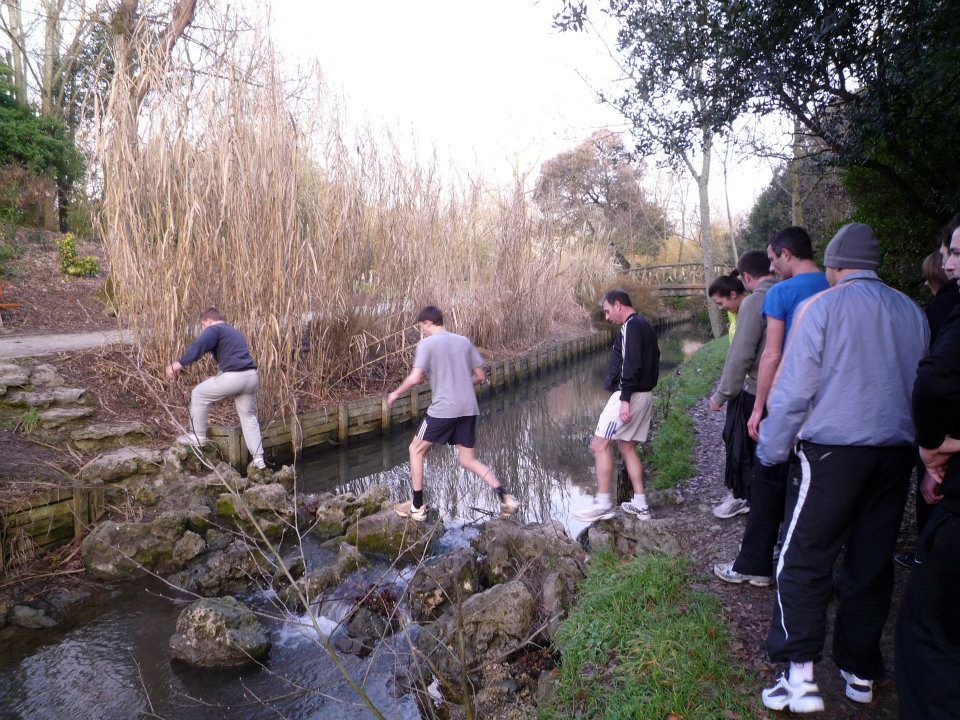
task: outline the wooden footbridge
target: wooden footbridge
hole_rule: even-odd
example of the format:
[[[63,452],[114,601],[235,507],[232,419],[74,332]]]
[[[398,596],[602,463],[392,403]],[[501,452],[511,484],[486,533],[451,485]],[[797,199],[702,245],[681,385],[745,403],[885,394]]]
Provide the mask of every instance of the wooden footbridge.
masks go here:
[[[628,272],[642,284],[652,287],[658,296],[665,297],[682,297],[704,295],[706,287],[704,267],[702,263],[684,263],[682,264],[665,264],[631,268]],[[730,272],[730,268],[724,264],[716,264],[713,269],[715,277]]]

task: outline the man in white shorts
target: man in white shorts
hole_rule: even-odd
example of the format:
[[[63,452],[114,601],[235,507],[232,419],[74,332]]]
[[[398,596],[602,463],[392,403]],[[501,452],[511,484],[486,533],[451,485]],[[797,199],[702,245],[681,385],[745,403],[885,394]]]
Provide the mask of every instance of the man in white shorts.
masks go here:
[[[603,296],[602,305],[606,321],[622,325],[611,349],[610,366],[603,388],[613,392],[599,419],[591,445],[595,458],[598,491],[592,505],[574,514],[578,520],[590,522],[614,517],[615,511],[611,498],[611,486],[614,466],[613,447],[615,442],[624,461],[634,492],[633,499],[620,505],[624,511],[645,520],[652,517],[644,495],[642,464],[636,451],[637,443],[646,441],[651,423],[653,402],[652,391],[657,383],[660,353],[655,332],[651,324],[634,310],[629,295],[622,290],[610,290]]]

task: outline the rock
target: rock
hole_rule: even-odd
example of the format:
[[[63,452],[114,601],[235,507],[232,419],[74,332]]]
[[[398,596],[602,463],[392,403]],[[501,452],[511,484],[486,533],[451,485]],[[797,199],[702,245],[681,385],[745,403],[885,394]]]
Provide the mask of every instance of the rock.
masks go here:
[[[456,602],[459,587],[459,597],[463,600],[480,590],[479,570],[474,553],[471,549],[461,549],[430,560],[420,567],[408,585],[410,610],[413,618],[418,621],[431,621],[437,619],[447,607]]]
[[[296,475],[294,466],[290,465],[285,465],[280,470],[273,473],[269,480],[270,483],[279,484],[283,486],[285,490],[292,493],[295,488],[295,483]]]
[[[612,550],[622,557],[629,556],[644,552],[659,552],[673,556],[681,554],[681,546],[671,520],[655,518],[650,520],[640,520],[631,515],[623,514],[612,519],[599,522],[590,527],[588,534],[589,544],[591,551]]]
[[[151,433],[149,426],[139,421],[116,421],[95,423],[71,432],[70,437],[76,447],[82,451],[102,450],[135,444],[146,441]]]
[[[650,506],[655,508],[660,507],[676,507],[682,505],[685,501],[681,488],[676,488],[658,489],[646,489],[646,498]]]
[[[541,708],[546,708],[552,705],[556,695],[557,673],[555,670],[544,671],[539,677],[537,683],[536,698],[537,706]]]
[[[56,367],[48,364],[42,364],[34,367],[30,373],[30,382],[34,387],[41,388],[55,388],[62,387],[65,383],[64,379],[57,373]]]
[[[250,509],[256,511],[269,511],[284,517],[289,517],[293,515],[294,510],[291,499],[282,484],[268,484],[266,485],[257,485],[246,490],[243,494],[243,500]]]
[[[546,625],[544,633],[547,638],[552,641],[573,600],[575,588],[570,576],[562,573],[555,572],[547,575],[543,581],[540,597],[540,605],[541,613],[545,619]]]
[[[85,538],[81,546],[81,556],[85,567],[94,577],[105,580],[117,580],[134,577],[141,566],[147,569],[162,572],[174,569],[177,565],[174,559],[174,548],[184,535],[187,524],[185,517],[163,516],[150,523],[122,523],[106,522],[99,525]]]
[[[130,477],[155,474],[159,471],[162,460],[160,451],[143,447],[132,446],[121,448],[102,454],[87,464],[80,472],[80,479],[87,482],[93,482],[100,481],[106,483],[116,482]]]
[[[157,504],[159,497],[152,487],[146,484],[140,484],[132,493],[134,500],[141,505],[145,507],[150,507]]]
[[[320,568],[311,569],[291,586],[285,589],[281,594],[281,600],[290,607],[302,607],[301,595],[308,603],[314,602],[324,591],[339,584],[345,575],[359,567],[364,561],[362,556],[356,548],[346,543],[341,543],[338,549],[337,557],[332,565]]]
[[[261,659],[267,655],[271,645],[268,633],[251,610],[231,596],[219,598],[198,600],[183,611],[177,620],[176,633],[170,640],[170,647],[173,657],[190,665],[202,667],[234,667],[246,665]]]
[[[273,578],[273,583],[274,587],[278,588],[287,587],[290,583],[288,577],[295,581],[304,575],[306,569],[305,565],[305,561],[301,553],[283,559],[282,567],[278,567],[275,572]]]
[[[423,627],[416,640],[416,648],[440,677],[445,689],[457,693],[461,674],[461,655],[459,649],[461,637],[464,645],[463,660],[467,667],[481,669],[483,665],[498,660],[524,646],[530,635],[535,614],[535,602],[530,592],[522,582],[512,581],[471,596],[461,606],[460,620],[455,609],[451,609],[437,622]]]
[[[15,364],[9,363],[0,363],[0,388],[2,388],[1,396],[5,395],[9,388],[16,388],[23,387],[29,384],[29,376],[25,369]]]
[[[347,493],[335,496],[325,493],[318,496],[310,496],[305,504],[305,508],[315,515],[314,532],[323,539],[343,535],[348,525],[355,522],[360,518],[381,512],[383,503],[389,498],[389,487],[379,484],[368,489],[358,497],[351,493]]]
[[[205,596],[214,596],[226,593],[242,593],[247,591],[251,583],[259,581],[269,566],[258,549],[240,539],[231,540],[229,535],[212,530],[207,533],[206,543],[209,552],[199,556],[185,569],[169,577],[172,583],[187,590]]]
[[[554,519],[544,523],[532,523],[522,526],[510,521],[494,519],[481,526],[480,537],[472,543],[481,555],[486,571],[485,584],[490,585],[514,579],[521,575],[538,585],[546,571],[563,573],[577,580],[585,576],[586,555],[581,545],[567,535],[564,526]]]
[[[206,550],[206,544],[203,538],[198,534],[188,530],[176,544],[173,549],[173,562],[177,565],[183,565],[199,555]]]
[[[6,394],[4,400],[5,404],[43,409],[53,406],[61,406],[87,403],[88,397],[84,389],[53,388],[48,390],[34,391],[18,391]]]
[[[359,547],[361,552],[393,559],[402,557],[411,559],[420,558],[430,541],[441,536],[443,532],[443,524],[439,518],[434,521],[418,522],[398,516],[392,509],[359,518],[356,522],[350,522],[345,532],[346,542]]]
[[[51,628],[57,626],[58,622],[47,614],[43,609],[35,608],[25,605],[14,605],[9,612],[7,616],[7,622],[12,625],[31,630]]]
[[[246,476],[253,484],[265,484],[271,482],[272,472],[267,468],[259,468],[253,465],[252,461],[248,464]]]
[[[57,407],[42,411],[38,415],[38,422],[40,426],[46,429],[54,429],[77,422],[84,419],[91,417],[95,412],[94,408],[88,407],[71,407],[61,408]]]
[[[91,592],[87,590],[60,588],[56,588],[46,595],[45,600],[55,613],[61,613],[71,606],[75,605],[88,599],[92,596]]]

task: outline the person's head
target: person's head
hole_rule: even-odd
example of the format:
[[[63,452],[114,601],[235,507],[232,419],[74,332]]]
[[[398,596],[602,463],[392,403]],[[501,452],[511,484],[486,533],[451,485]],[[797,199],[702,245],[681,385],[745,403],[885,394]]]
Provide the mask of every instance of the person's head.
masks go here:
[[[746,289],[753,291],[760,282],[771,275],[771,263],[766,253],[758,250],[745,252],[740,258],[737,264],[739,275]]]
[[[950,245],[953,234],[960,225],[960,213],[953,216],[941,230],[939,239],[940,243],[939,250],[944,268],[945,274],[949,280],[957,277],[946,270],[946,262],[950,252]]]
[[[442,310],[435,306],[425,306],[418,314],[416,320],[423,334],[428,335],[443,329],[444,322]]]
[[[797,226],[791,226],[779,230],[770,240],[767,246],[767,253],[770,263],[770,270],[785,280],[795,275],[799,265],[806,261],[812,261],[813,257],[812,242],[808,233],[804,228]]]
[[[832,287],[850,271],[867,270],[876,271],[880,264],[880,252],[879,243],[871,227],[862,223],[849,223],[840,228],[831,240],[824,253],[824,264],[828,281]]]
[[[948,278],[956,278],[960,277],[960,226],[953,231],[948,248],[947,255],[943,267],[945,274]]]
[[[949,281],[943,269],[943,255],[938,251],[926,256],[922,263],[921,270],[924,283],[935,294]]]
[[[735,269],[730,274],[717,277],[708,288],[708,296],[721,309],[733,312],[738,312],[746,290],[739,277],[739,271]]]
[[[224,321],[223,316],[217,308],[211,306],[202,312],[200,318],[202,328],[206,328],[212,325]]]
[[[606,292],[603,297],[600,304],[604,312],[605,319],[609,322],[617,324],[621,324],[635,312],[633,308],[631,299],[627,293],[620,289],[614,289]]]

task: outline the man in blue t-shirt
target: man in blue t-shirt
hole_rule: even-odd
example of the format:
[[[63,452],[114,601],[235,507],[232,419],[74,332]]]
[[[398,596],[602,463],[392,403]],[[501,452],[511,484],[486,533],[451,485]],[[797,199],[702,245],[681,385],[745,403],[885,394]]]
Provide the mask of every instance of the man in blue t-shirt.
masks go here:
[[[830,287],[826,277],[814,260],[811,238],[803,228],[792,226],[778,231],[768,243],[767,252],[772,271],[783,280],[768,289],[761,310],[766,323],[766,342],[759,362],[756,398],[747,426],[750,437],[756,442],[767,399],[777,372],[793,321],[802,305],[812,296]],[[755,586],[769,586],[773,580],[773,553],[785,509],[788,463],[767,467],[756,463],[750,486],[750,511],[739,553],[733,562],[719,563],[713,567],[715,575],[726,582],[741,584],[747,582]]]

